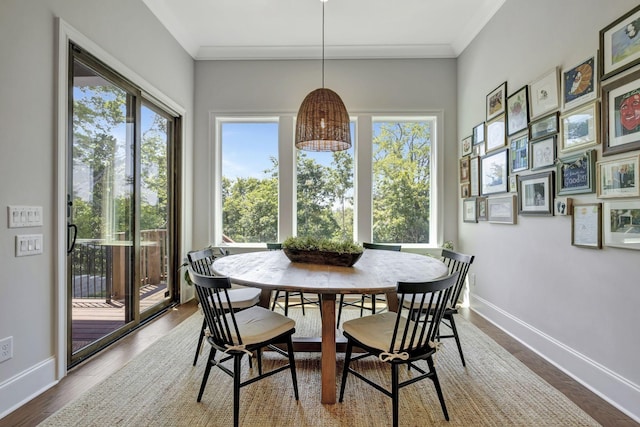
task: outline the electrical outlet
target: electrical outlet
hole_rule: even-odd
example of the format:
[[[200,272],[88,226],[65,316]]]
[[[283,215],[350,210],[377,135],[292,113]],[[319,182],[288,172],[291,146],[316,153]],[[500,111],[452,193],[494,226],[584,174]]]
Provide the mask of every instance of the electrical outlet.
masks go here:
[[[11,336],[0,340],[0,363],[12,358],[13,356],[13,341],[12,343],[13,337]]]

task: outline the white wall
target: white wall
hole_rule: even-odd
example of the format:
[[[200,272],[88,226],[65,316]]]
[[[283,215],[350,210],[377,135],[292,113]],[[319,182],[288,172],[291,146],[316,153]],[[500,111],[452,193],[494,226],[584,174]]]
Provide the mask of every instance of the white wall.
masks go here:
[[[56,304],[56,201],[56,99],[57,71],[55,59],[57,53],[55,17],[59,17],[187,111],[187,145],[192,138],[193,80],[194,61],[165,30],[141,1],[121,0],[41,0],[37,1],[1,0],[0,5],[0,217],[0,338],[13,337],[13,358],[0,364],[0,417],[27,399],[54,384],[56,357],[55,351],[57,321]],[[44,223],[42,227],[26,229],[7,229],[6,209],[7,205],[36,205],[44,208]],[[15,234],[43,233],[44,237],[44,255],[16,258],[14,244]]]
[[[429,60],[332,60],[325,63],[325,86],[339,93],[351,116],[359,113],[423,113],[433,111],[442,111],[444,115],[444,132],[445,158],[457,158],[456,127],[456,59],[433,59]],[[303,61],[197,61],[196,66],[196,113],[195,126],[194,172],[200,181],[208,177],[211,157],[209,149],[210,132],[209,113],[288,113],[295,114],[306,94],[321,86],[321,60],[307,60]],[[194,196],[194,248],[209,245],[209,221],[215,214],[210,208],[209,186],[196,184]],[[444,217],[454,217],[457,207],[457,168],[444,168]],[[456,241],[457,231],[455,221],[446,221],[444,225],[444,239]]]
[[[637,363],[640,350],[640,252],[607,247],[601,250],[571,247],[571,217],[517,217],[517,225],[459,223],[459,242],[463,251],[477,255],[472,271],[477,278],[470,290],[472,307],[635,418],[640,421],[640,370]],[[507,0],[488,25],[458,59],[458,137],[470,135],[472,127],[485,119],[485,96],[501,83],[507,80],[508,94],[512,93],[553,67],[571,66],[598,51],[599,30],[638,5],[636,0],[605,2],[599,0]],[[592,194],[574,195],[575,202],[584,203],[600,201]],[[598,160],[602,152],[598,146]]]

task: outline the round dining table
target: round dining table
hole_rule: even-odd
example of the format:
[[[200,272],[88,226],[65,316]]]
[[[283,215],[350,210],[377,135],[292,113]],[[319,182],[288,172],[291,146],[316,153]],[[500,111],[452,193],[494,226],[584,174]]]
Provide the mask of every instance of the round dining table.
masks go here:
[[[262,288],[260,305],[268,308],[272,290],[312,292],[321,296],[322,332],[320,339],[321,361],[321,403],[336,403],[336,314],[335,307],[337,294],[386,294],[388,310],[396,312],[398,308],[398,300],[395,290],[398,281],[415,282],[429,281],[448,275],[448,270],[445,264],[436,258],[413,253],[365,249],[360,259],[351,267],[347,267],[291,262],[282,250],[253,252],[220,257],[215,260],[212,267],[215,274],[229,277],[233,283]],[[310,348],[308,339],[305,339],[306,349]]]

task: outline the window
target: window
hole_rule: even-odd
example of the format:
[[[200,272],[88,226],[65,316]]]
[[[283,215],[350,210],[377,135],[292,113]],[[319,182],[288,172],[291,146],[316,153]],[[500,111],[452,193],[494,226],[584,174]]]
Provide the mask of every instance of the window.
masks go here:
[[[296,198],[297,202],[297,235],[303,236],[324,237],[345,240],[353,239],[354,210],[353,202],[354,150],[353,145],[350,149],[338,152],[314,152],[297,150],[296,176],[297,186]],[[352,122],[351,133],[355,136],[355,127]]]
[[[413,120],[373,119],[373,184],[373,241],[381,243],[430,243],[432,141],[435,129],[433,120]]]
[[[244,121],[236,119],[221,121],[219,125],[222,157],[222,240],[227,243],[264,243],[277,240],[278,236],[278,121]]]
[[[440,116],[375,116],[363,114],[352,116],[352,149],[336,153],[298,151],[294,145],[294,115],[284,114],[274,117],[216,117],[213,143],[213,164],[214,178],[212,216],[215,220],[212,232],[212,244],[224,244],[254,246],[273,241],[282,241],[292,234],[385,243],[400,243],[404,246],[436,246],[441,228],[436,217],[438,198],[436,182],[437,123]]]

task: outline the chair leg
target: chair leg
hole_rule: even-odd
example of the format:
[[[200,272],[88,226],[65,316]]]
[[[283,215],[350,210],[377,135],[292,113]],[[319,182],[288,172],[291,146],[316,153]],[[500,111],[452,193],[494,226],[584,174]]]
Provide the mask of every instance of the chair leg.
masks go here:
[[[288,315],[289,301],[289,292],[287,291],[285,291],[285,300],[284,315],[286,316]]]
[[[371,295],[372,305],[372,314],[376,314],[376,295],[374,294]]]
[[[300,291],[300,298],[302,311],[303,317],[305,314],[304,296],[304,295],[302,291]]]
[[[442,392],[441,388],[433,361],[432,357],[428,357],[427,361],[430,371],[432,374],[431,378],[434,383],[436,390],[442,409],[445,419],[449,421],[448,413]]]
[[[294,353],[291,334],[289,335],[287,345],[287,349],[292,380],[294,389],[294,395],[296,400],[299,400],[297,377],[295,363]]]
[[[399,382],[398,369],[399,365],[392,363],[391,365],[392,387],[391,391],[392,405],[393,423],[393,427],[398,427],[399,419]]]
[[[216,352],[216,348],[212,347],[207,361],[207,365],[205,370],[197,399],[197,402],[200,402],[211,370],[214,364],[214,359]]]
[[[461,343],[459,337],[453,314],[449,317],[451,328],[458,348],[462,363],[463,366],[466,366],[464,357],[463,352],[461,347]]]
[[[205,336],[206,320],[203,320],[203,323],[201,328],[200,331],[198,342],[193,363],[193,366],[195,366],[197,362],[204,337]]]
[[[365,295],[363,294],[361,298],[360,315],[360,317],[363,317],[364,312],[363,314],[365,299]]]
[[[344,298],[344,294],[340,294],[339,303],[337,320],[336,325],[336,327],[338,327],[340,323],[341,315],[343,306]]]
[[[281,291],[276,291],[275,294],[271,308],[272,311],[276,310],[275,309],[277,300],[279,296],[279,292]]]
[[[343,402],[345,387],[350,364],[353,347],[353,342],[350,340],[348,340],[347,345],[344,362],[342,378],[339,398],[339,402]]]
[[[241,353],[234,356],[234,361],[233,380],[234,384],[233,397],[234,427],[239,427],[239,415],[240,393],[241,365],[241,361],[243,354]]]

